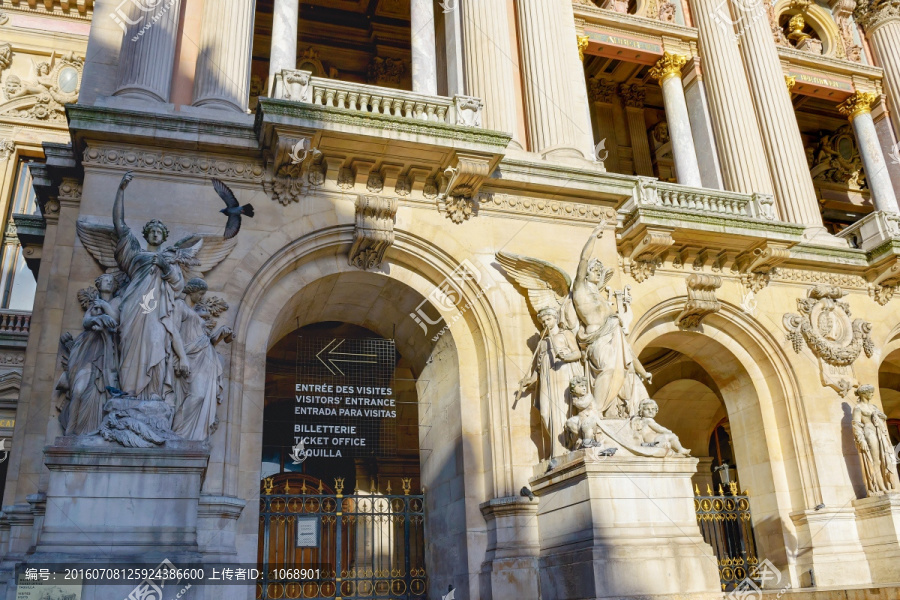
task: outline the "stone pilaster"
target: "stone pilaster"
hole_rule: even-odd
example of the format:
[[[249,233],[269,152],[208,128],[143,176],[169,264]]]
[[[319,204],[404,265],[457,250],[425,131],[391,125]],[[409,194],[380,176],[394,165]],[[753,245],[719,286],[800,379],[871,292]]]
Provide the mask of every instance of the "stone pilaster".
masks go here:
[[[900,135],[900,84],[900,0],[858,0],[854,15],[856,22],[864,27],[867,36],[876,55],[878,65],[884,69],[885,89],[892,115],[891,119],[895,134]]]
[[[299,0],[275,0],[273,12],[272,39],[271,43],[270,56],[269,82],[268,87],[270,95],[275,96],[275,75],[284,69],[296,69],[298,28],[299,16]]]
[[[520,30],[520,53],[522,64],[526,114],[531,150],[546,155],[556,155],[562,157],[581,157],[591,147],[584,76],[579,77],[579,89],[570,77],[574,68],[580,75],[581,64],[578,55],[578,43],[572,15],[571,3],[563,0],[521,0],[516,3]]]
[[[645,90],[636,84],[624,84],[619,87],[619,93],[624,103],[629,135],[631,140],[633,164],[636,175],[653,176],[652,162],[647,135],[646,123],[644,117],[644,104]]]
[[[594,115],[593,123],[596,152],[595,158],[602,160],[607,170],[619,173],[619,146],[615,126],[615,109],[614,104],[618,101],[615,82],[599,78],[593,78],[588,81],[588,91]]]
[[[824,231],[822,220],[799,129],[766,13],[765,2],[753,3],[733,3],[735,14],[741,25],[740,48],[766,156],[773,184],[779,218],[789,222],[802,224]],[[740,140],[743,148],[748,145],[746,140]]]
[[[874,93],[857,91],[837,107],[840,112],[847,116],[853,127],[873,202],[877,210],[885,211],[898,212],[897,200],[894,192],[893,187],[881,149],[871,112],[871,107],[878,97]]]
[[[515,53],[510,42],[509,19],[506,0],[480,0],[476,2],[461,2],[457,4],[462,12],[461,24],[463,32],[466,94],[482,98],[483,104],[483,127],[510,133],[518,143],[517,106],[514,91],[513,64]]]
[[[254,3],[249,3],[244,0],[219,0],[204,3],[202,20],[201,51],[198,61],[195,80],[193,105],[228,109],[244,112],[248,107],[251,51],[254,22]]]
[[[687,57],[666,52],[650,71],[650,75],[659,81],[662,91],[671,140],[678,183],[694,187],[703,187],[694,144],[681,75],[681,68],[687,61]]]
[[[181,0],[171,0],[156,4],[152,9],[144,9],[142,3],[127,3],[127,31],[122,42],[114,95],[158,102],[168,102],[171,89],[174,60],[177,40]]]
[[[413,91],[425,94],[437,95],[436,47],[434,11],[432,0],[411,0],[410,10],[411,22],[412,81],[413,85]]]

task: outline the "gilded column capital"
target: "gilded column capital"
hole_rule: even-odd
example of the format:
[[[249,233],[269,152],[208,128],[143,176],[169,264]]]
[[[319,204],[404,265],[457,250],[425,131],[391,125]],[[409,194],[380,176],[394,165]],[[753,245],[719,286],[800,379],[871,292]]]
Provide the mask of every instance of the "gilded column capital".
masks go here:
[[[577,35],[577,43],[579,55],[580,60],[583,62],[585,57],[584,52],[587,48],[589,43],[589,36],[585,35]]]
[[[645,92],[644,88],[636,84],[619,84],[618,92],[626,106],[626,107],[641,108],[644,106]]]
[[[687,56],[665,52],[662,58],[657,61],[653,68],[650,69],[649,74],[655,79],[659,80],[660,84],[666,79],[673,76],[681,77],[681,68],[687,63]]]
[[[900,0],[858,0],[855,10],[853,12],[854,19],[869,33],[873,30],[889,20],[900,18]]]
[[[857,116],[870,113],[873,104],[877,101],[878,95],[872,92],[865,92],[857,91],[837,106],[837,109],[852,122]]]
[[[796,84],[796,78],[792,76],[788,75],[784,76],[786,86],[789,92],[791,92],[793,88]]]

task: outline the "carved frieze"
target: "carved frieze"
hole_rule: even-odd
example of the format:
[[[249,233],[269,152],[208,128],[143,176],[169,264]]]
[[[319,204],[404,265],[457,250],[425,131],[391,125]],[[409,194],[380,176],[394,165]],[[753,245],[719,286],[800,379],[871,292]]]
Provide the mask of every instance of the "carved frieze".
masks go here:
[[[394,242],[394,232],[393,227],[398,205],[397,199],[377,196],[359,196],[355,202],[356,216],[356,221],[353,244],[348,255],[348,264],[365,270],[380,266],[386,251]]]
[[[715,275],[694,273],[688,277],[687,284],[688,298],[682,311],[676,318],[676,324],[683,329],[693,329],[699,327],[703,318],[720,310],[721,304],[716,297],[716,290],[722,286],[722,277]]]
[[[874,344],[869,336],[872,324],[861,319],[851,319],[851,311],[848,303],[840,299],[848,293],[836,286],[817,285],[807,292],[807,297],[798,299],[798,313],[788,313],[783,316],[783,324],[787,331],[787,339],[791,342],[795,352],[801,353],[805,345],[818,360],[822,384],[836,390],[843,398],[857,383],[851,366],[863,351],[870,358],[874,352]]]
[[[218,178],[258,182],[262,182],[264,173],[263,165],[256,161],[231,158],[227,159],[172,151],[156,151],[138,150],[127,147],[111,146],[91,146],[83,153],[82,164],[86,166],[95,165],[121,166],[131,170],[144,172],[153,171],[194,174],[204,176],[213,176]]]

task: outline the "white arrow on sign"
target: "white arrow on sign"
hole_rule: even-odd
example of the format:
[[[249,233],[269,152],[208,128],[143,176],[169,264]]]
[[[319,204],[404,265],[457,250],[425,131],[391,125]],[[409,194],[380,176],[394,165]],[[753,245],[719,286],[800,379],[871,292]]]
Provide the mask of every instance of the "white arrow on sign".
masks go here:
[[[377,359],[377,354],[368,354],[336,352],[345,340],[341,340],[333,339],[321,350],[317,353],[316,357],[329,371],[333,375],[338,374],[345,375],[343,371],[338,367],[337,362],[375,364],[378,360],[363,360],[366,358]],[[337,357],[358,357],[356,358],[335,358]],[[326,353],[323,359],[323,353]]]

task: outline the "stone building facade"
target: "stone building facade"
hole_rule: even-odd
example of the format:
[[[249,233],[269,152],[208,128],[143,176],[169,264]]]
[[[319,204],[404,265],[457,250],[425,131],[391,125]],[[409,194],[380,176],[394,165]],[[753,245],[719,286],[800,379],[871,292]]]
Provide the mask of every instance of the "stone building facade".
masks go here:
[[[354,490],[389,495],[401,485],[424,498],[424,565],[429,599],[455,588],[456,598],[722,598],[724,556],[701,539],[693,508],[695,497],[747,497],[756,561],[768,560],[780,578],[759,585],[808,589],[814,598],[838,598],[835,588],[867,588],[868,598],[895,598],[900,574],[900,504],[893,446],[900,443],[900,322],[893,297],[900,283],[900,54],[900,8],[895,1],[533,0],[168,0],[163,2],[96,0],[83,66],[74,44],[57,64],[78,64],[78,103],[38,99],[15,106],[34,117],[42,102],[66,104],[58,138],[16,138],[15,147],[44,141],[45,164],[31,168],[41,216],[32,248],[40,261],[0,524],[0,555],[10,591],[16,565],[156,557],[258,564],[268,499],[296,481],[267,466],[268,408],[279,362],[299,335],[327,325],[330,336],[353,326],[397,345],[396,377],[416,411],[396,458],[354,468]],[[216,318],[234,334],[215,347],[222,358],[221,389],[205,444],[125,449],[66,436],[59,419],[60,337],[84,330],[79,292],[121,263],[88,232],[109,231],[125,173],[124,218],[135,234],[146,220],[162,219],[173,240],[201,234],[208,249],[225,226],[213,178],[256,211],[243,217],[239,234],[199,267],[209,291],[229,308]],[[597,291],[618,312],[627,378],[638,361],[649,374],[640,386],[658,403],[659,420],[695,458],[607,457],[589,447],[557,454],[536,390],[523,385],[551,328],[539,320],[539,293],[567,293],[586,240],[608,276]],[[878,454],[865,438],[871,411],[891,446]],[[154,493],[163,465],[178,478],[181,494]],[[224,586],[218,597],[265,597],[251,586]],[[340,485],[320,475],[318,494],[341,496]],[[106,477],[88,484],[73,484],[72,471]],[[0,140],[19,134],[0,114]],[[32,15],[13,1],[10,22]],[[634,424],[635,410],[618,415]]]

